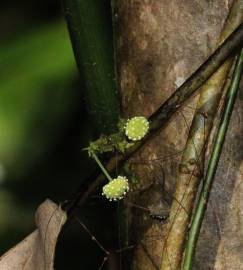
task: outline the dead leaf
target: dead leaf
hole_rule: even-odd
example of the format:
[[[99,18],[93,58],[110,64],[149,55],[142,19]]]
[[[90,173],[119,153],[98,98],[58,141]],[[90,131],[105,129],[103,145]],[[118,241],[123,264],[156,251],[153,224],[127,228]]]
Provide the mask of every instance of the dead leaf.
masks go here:
[[[32,233],[28,236],[21,242],[4,254],[0,259],[0,269],[9,270],[51,270],[53,269],[55,250],[57,239],[61,229],[64,224],[66,220],[66,213],[62,211],[60,207],[48,199],[40,205],[36,212],[36,221],[37,229]]]

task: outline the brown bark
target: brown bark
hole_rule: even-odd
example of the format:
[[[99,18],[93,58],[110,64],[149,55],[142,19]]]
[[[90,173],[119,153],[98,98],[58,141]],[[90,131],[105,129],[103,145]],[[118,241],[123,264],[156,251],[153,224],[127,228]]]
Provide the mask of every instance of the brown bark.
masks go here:
[[[116,42],[117,72],[124,116],[129,117],[137,115],[150,116],[160,105],[207,57],[215,45],[228,13],[232,1],[213,0],[215,1],[163,0],[121,0],[115,2],[114,15]],[[162,253],[164,228],[165,226],[150,219],[146,213],[138,209],[129,207],[131,203],[144,206],[156,213],[166,211],[168,207],[166,202],[171,199],[161,186],[161,182],[165,181],[164,188],[172,195],[180,158],[165,158],[182,150],[186,140],[192,116],[192,110],[197,98],[190,100],[190,108],[185,107],[182,111],[175,115],[168,125],[130,161],[133,168],[139,176],[139,181],[127,199],[127,221],[133,236],[131,241],[139,242],[134,251],[133,269],[156,269],[156,265],[159,266]],[[240,141],[240,131],[239,124],[243,124],[240,118],[238,101],[235,114],[238,124],[233,122],[229,137],[234,138],[235,143],[224,147],[231,150],[222,159],[216,183],[217,190],[214,190],[211,203],[218,206],[209,208],[199,245],[195,269],[224,269],[222,265],[224,257],[225,243],[230,240],[228,236],[232,238],[232,227],[225,226],[227,232],[223,233],[225,216],[230,206],[230,198],[239,198],[240,190],[236,195],[232,195],[236,174],[239,180],[242,176],[239,169],[240,155],[236,148]],[[241,229],[240,207],[234,214],[238,217],[238,223],[232,223],[240,235]],[[228,251],[240,262],[237,247]],[[149,159],[154,161],[146,165],[135,163]],[[228,263],[228,269],[242,269],[232,264]],[[214,202],[219,197],[224,199],[225,203],[221,204]],[[225,191],[224,187],[219,187],[221,177],[224,185],[230,189]],[[227,170],[230,179],[225,179],[225,170]],[[151,241],[151,236],[155,236],[158,241]],[[234,163],[236,171],[231,170]],[[160,158],[168,160],[163,163]],[[231,245],[236,245],[231,240]],[[223,240],[218,239],[219,235]],[[222,230],[222,235],[218,233]],[[214,239],[207,242],[210,238]],[[159,159],[157,163],[154,160]],[[238,128],[234,127],[235,123]]]

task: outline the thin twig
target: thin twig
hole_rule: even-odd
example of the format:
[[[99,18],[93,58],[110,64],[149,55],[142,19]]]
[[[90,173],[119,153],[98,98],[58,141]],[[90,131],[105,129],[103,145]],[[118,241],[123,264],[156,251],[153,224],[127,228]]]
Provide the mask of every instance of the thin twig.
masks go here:
[[[81,221],[75,216],[75,219],[82,227],[91,238],[91,240],[95,242],[98,247],[106,254],[103,258],[103,260],[100,265],[98,269],[99,270],[103,269],[103,268],[105,264],[109,258],[110,254],[110,252],[106,249],[104,247],[91,232],[83,222]]]
[[[104,247],[96,238],[87,227],[85,224],[76,217],[75,218],[76,220],[83,228],[88,234],[91,238],[92,242],[93,240],[101,250],[104,251],[105,254],[108,255],[110,254]]]

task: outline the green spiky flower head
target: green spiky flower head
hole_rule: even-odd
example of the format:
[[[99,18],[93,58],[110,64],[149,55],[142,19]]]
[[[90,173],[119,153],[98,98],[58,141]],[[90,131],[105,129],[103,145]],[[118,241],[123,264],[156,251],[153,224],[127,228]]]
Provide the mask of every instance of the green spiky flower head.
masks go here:
[[[103,187],[103,191],[102,195],[103,195],[108,199],[111,201],[113,200],[115,201],[123,198],[129,189],[128,179],[126,177],[122,176],[118,176],[118,177],[114,179],[107,184]]]
[[[127,137],[131,140],[136,141],[141,139],[145,136],[148,131],[149,127],[149,123],[147,119],[146,118],[142,116],[137,116],[139,117],[134,117],[128,120],[125,126],[125,132]]]

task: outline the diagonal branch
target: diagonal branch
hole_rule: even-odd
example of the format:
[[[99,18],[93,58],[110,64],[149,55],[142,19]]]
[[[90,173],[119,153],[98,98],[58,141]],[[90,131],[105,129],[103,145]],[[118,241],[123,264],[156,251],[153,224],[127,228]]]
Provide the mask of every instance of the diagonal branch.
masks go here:
[[[149,133],[144,138],[144,139],[138,142],[132,147],[128,149],[125,155],[119,155],[111,158],[106,166],[107,172],[113,172],[117,165],[121,165],[161,128],[165,125],[170,118],[196,91],[225,61],[229,57],[233,55],[238,51],[243,40],[243,25],[240,25],[214,52],[188,79],[185,83],[178,88],[161,106],[150,118],[151,126]],[[104,179],[103,175],[99,175],[96,173],[83,185],[82,185],[79,191],[70,202],[69,202],[63,207],[67,210],[69,215],[71,215],[73,211],[78,205],[82,205],[93,192],[103,183]]]

